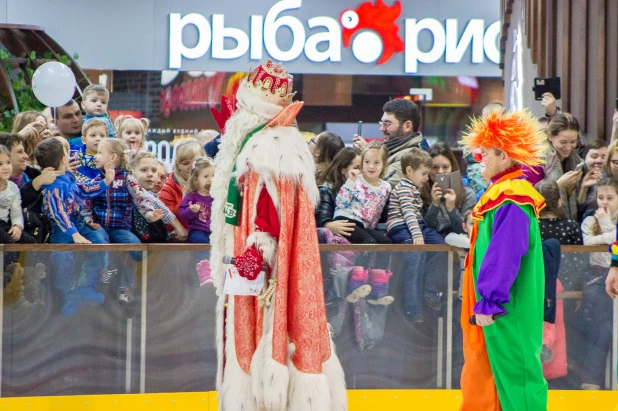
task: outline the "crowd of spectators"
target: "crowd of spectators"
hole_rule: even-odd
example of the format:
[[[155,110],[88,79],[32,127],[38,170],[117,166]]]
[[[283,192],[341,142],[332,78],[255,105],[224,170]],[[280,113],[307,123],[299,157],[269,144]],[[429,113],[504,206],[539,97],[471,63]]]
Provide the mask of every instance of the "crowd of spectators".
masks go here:
[[[210,235],[211,185],[220,136],[200,134],[177,143],[173,171],[167,175],[164,164],[145,150],[149,120],[122,116],[112,122],[107,112],[110,95],[104,87],[96,85],[85,88],[81,105],[72,100],[64,106],[39,112],[27,111],[15,116],[11,133],[0,133],[0,243],[106,243],[175,242],[208,243]],[[472,223],[470,216],[474,205],[491,182],[480,177],[479,165],[469,156],[458,160],[453,149],[441,141],[430,147],[421,133],[419,107],[405,98],[386,102],[379,122],[384,141],[368,143],[364,137],[355,134],[352,147],[346,147],[340,136],[325,131],[307,143],[315,161],[320,202],[315,211],[319,237],[322,242],[373,244],[451,244],[463,249]],[[562,244],[609,244],[616,236],[618,213],[618,115],[614,116],[614,129],[609,146],[601,139],[588,142],[581,138],[579,123],[573,115],[561,111],[552,95],[545,95],[542,103],[547,115],[539,120],[548,137],[544,165],[523,170],[528,179],[548,201],[541,219],[542,240],[554,238]],[[70,251],[51,253],[51,267],[56,276],[54,284],[62,299],[61,313],[71,315],[82,305],[101,305],[106,297],[98,291],[97,283],[109,284],[116,275],[117,299],[124,304],[131,304],[138,253],[130,253],[124,258],[113,258],[104,253],[89,253],[77,271]],[[439,310],[445,301],[446,288],[446,259],[443,253],[406,253],[403,273],[403,307],[412,322],[424,322],[424,306]],[[352,260],[345,290],[334,293],[325,277],[326,305],[339,301],[357,302],[365,297],[370,305],[387,306],[395,302],[389,287],[392,262],[388,253],[362,252]],[[576,258],[560,271],[558,288],[565,293],[583,292],[585,312],[595,322],[593,312],[605,296],[597,289],[609,267],[608,253],[591,254],[588,261]],[[595,345],[588,348],[591,363],[599,363],[609,348],[603,326],[611,327],[611,316],[595,325]],[[601,386],[600,375],[590,369],[582,383],[588,388]],[[438,181],[446,173],[462,182],[443,189]],[[486,111],[505,110],[499,103],[491,103]],[[4,265],[14,263],[17,257],[9,256]]]
[[[353,147],[332,153],[337,146],[329,134],[329,156],[333,158],[329,165],[319,161],[317,180],[322,197],[315,214],[321,241],[339,244],[358,243],[450,244],[465,250],[472,225],[471,212],[478,199],[491,182],[481,178],[479,168],[470,155],[459,161],[450,147],[440,141],[429,148],[420,131],[419,107],[407,100],[395,99],[384,105],[380,125],[385,141],[378,147],[385,152],[381,156],[370,155],[376,143],[368,144],[362,136],[354,136]],[[603,138],[588,142],[582,138],[579,123],[573,115],[561,111],[552,95],[546,94],[541,103],[547,115],[538,120],[542,130],[548,134],[544,165],[523,170],[526,177],[546,199],[547,206],[540,217],[541,235],[550,251],[551,245],[609,245],[615,240],[618,217],[618,113],[614,118],[614,129],[609,146]],[[548,290],[554,301],[559,301],[562,336],[556,334],[555,323],[547,323],[543,360],[547,378],[558,378],[568,374],[564,320],[581,323],[585,339],[576,355],[582,357],[581,389],[598,389],[603,385],[606,357],[610,349],[612,334],[612,303],[603,290],[610,262],[610,252],[552,254],[549,250],[546,259],[546,270],[553,265],[558,273],[555,287]],[[446,289],[446,259],[443,253],[403,252],[401,303],[411,322],[422,323],[427,309],[444,309],[446,293],[459,291]],[[372,254],[364,252],[346,260],[350,265],[345,292],[334,292],[328,288],[334,282],[325,279],[325,294],[327,306],[345,300],[354,303],[366,297],[369,304],[389,305],[395,302],[387,285],[391,262],[384,262],[385,256],[399,254],[385,252]],[[438,182],[442,175],[458,172],[462,180],[459,188],[442,188]],[[490,103],[482,114],[505,109],[500,103]],[[374,322],[372,331],[356,330],[357,335],[380,334]],[[319,137],[309,143],[316,148],[321,145]],[[465,256],[464,250],[460,264],[462,269]]]
[[[14,118],[11,133],[0,133],[0,242],[4,244],[19,243],[131,244],[153,242],[188,241],[194,243],[208,243],[210,232],[210,187],[214,170],[213,160],[206,156],[203,144],[192,138],[186,139],[177,145],[173,172],[167,175],[164,164],[145,150],[149,120],[120,115],[113,123],[107,112],[110,93],[101,85],[91,85],[84,90],[81,105],[72,100],[62,107],[52,108],[40,113],[34,111],[22,112]],[[86,253],[77,269],[73,253],[69,251],[51,252],[50,259],[54,285],[62,300],[60,312],[65,315],[72,315],[83,305],[97,306],[103,304],[106,295],[100,292],[100,284],[116,284],[118,288],[114,295],[121,304],[131,305],[136,268],[141,253]],[[14,265],[18,256],[9,253],[4,266]],[[10,276],[5,275],[5,283],[12,281]]]

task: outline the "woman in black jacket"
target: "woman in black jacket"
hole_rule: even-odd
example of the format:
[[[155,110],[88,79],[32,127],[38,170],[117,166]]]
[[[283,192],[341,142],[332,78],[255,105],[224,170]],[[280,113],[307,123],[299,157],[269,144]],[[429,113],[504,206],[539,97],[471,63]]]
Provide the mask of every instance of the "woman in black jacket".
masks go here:
[[[323,227],[331,231],[332,233],[347,237],[353,229],[355,224],[345,220],[340,220],[334,221],[333,217],[335,209],[335,199],[341,187],[346,181],[349,170],[354,169],[360,170],[360,165],[361,153],[359,149],[350,147],[346,147],[339,152],[335,157],[332,162],[324,171],[317,181],[320,194],[320,202],[315,211],[316,223],[318,228]]]

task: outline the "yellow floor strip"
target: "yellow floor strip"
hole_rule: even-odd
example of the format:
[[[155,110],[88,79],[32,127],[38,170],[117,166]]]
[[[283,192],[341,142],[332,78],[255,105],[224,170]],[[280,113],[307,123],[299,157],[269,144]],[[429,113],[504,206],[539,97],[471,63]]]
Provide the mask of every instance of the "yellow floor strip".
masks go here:
[[[183,393],[81,396],[8,398],[0,398],[0,411],[10,410],[39,411],[72,411],[76,410],[99,411],[192,411],[217,411],[217,392],[205,392],[203,393]],[[461,400],[461,392],[457,390],[349,390],[349,411],[412,411],[458,411]],[[618,402],[618,392],[612,391],[550,391],[548,411],[614,411]]]

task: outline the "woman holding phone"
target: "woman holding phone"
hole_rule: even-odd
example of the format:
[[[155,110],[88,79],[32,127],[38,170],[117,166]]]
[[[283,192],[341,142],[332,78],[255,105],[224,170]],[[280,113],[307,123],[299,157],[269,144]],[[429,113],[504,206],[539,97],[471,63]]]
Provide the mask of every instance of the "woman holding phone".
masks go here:
[[[52,137],[52,135],[48,128],[48,124],[46,119],[43,114],[37,111],[25,111],[20,113],[14,118],[13,123],[12,133],[16,133],[20,135],[24,138],[24,148],[27,154],[33,159],[34,148],[44,139]]]
[[[427,209],[424,219],[427,226],[434,229],[444,237],[452,232],[463,234],[463,215],[472,209],[476,202],[476,197],[473,190],[459,182],[459,193],[452,188],[442,189],[438,182],[438,175],[452,173],[460,170],[458,162],[449,146],[444,143],[437,143],[428,150],[433,161],[433,165],[428,183],[423,188],[423,194],[425,205]],[[451,188],[458,184],[451,184]]]
[[[581,178],[583,174],[582,166],[578,167],[582,160],[578,154],[576,149],[579,137],[579,124],[576,118],[568,113],[559,113],[553,117],[549,124],[549,144],[546,152],[544,165],[530,168],[523,167],[524,173],[529,181],[534,185],[545,178],[556,182],[560,188],[561,194],[563,211],[567,219],[577,220],[579,187]]]

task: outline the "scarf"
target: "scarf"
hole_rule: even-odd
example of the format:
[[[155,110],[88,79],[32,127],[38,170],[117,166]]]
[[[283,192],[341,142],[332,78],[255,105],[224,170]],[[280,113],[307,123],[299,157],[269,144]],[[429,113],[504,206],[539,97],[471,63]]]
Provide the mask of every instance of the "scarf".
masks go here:
[[[423,138],[421,132],[416,132],[407,136],[392,138],[388,141],[384,142],[384,144],[388,150],[389,156],[390,156],[405,148],[416,145],[422,149],[426,151],[429,147],[423,147]]]
[[[230,224],[234,226],[238,226],[239,212],[240,212],[241,196],[234,173],[236,172],[237,167],[235,162],[232,172],[228,188],[228,195],[224,210],[226,223]],[[265,124],[259,126],[248,134],[242,142],[237,154],[241,152],[246,144],[255,134],[263,129],[267,125]]]

